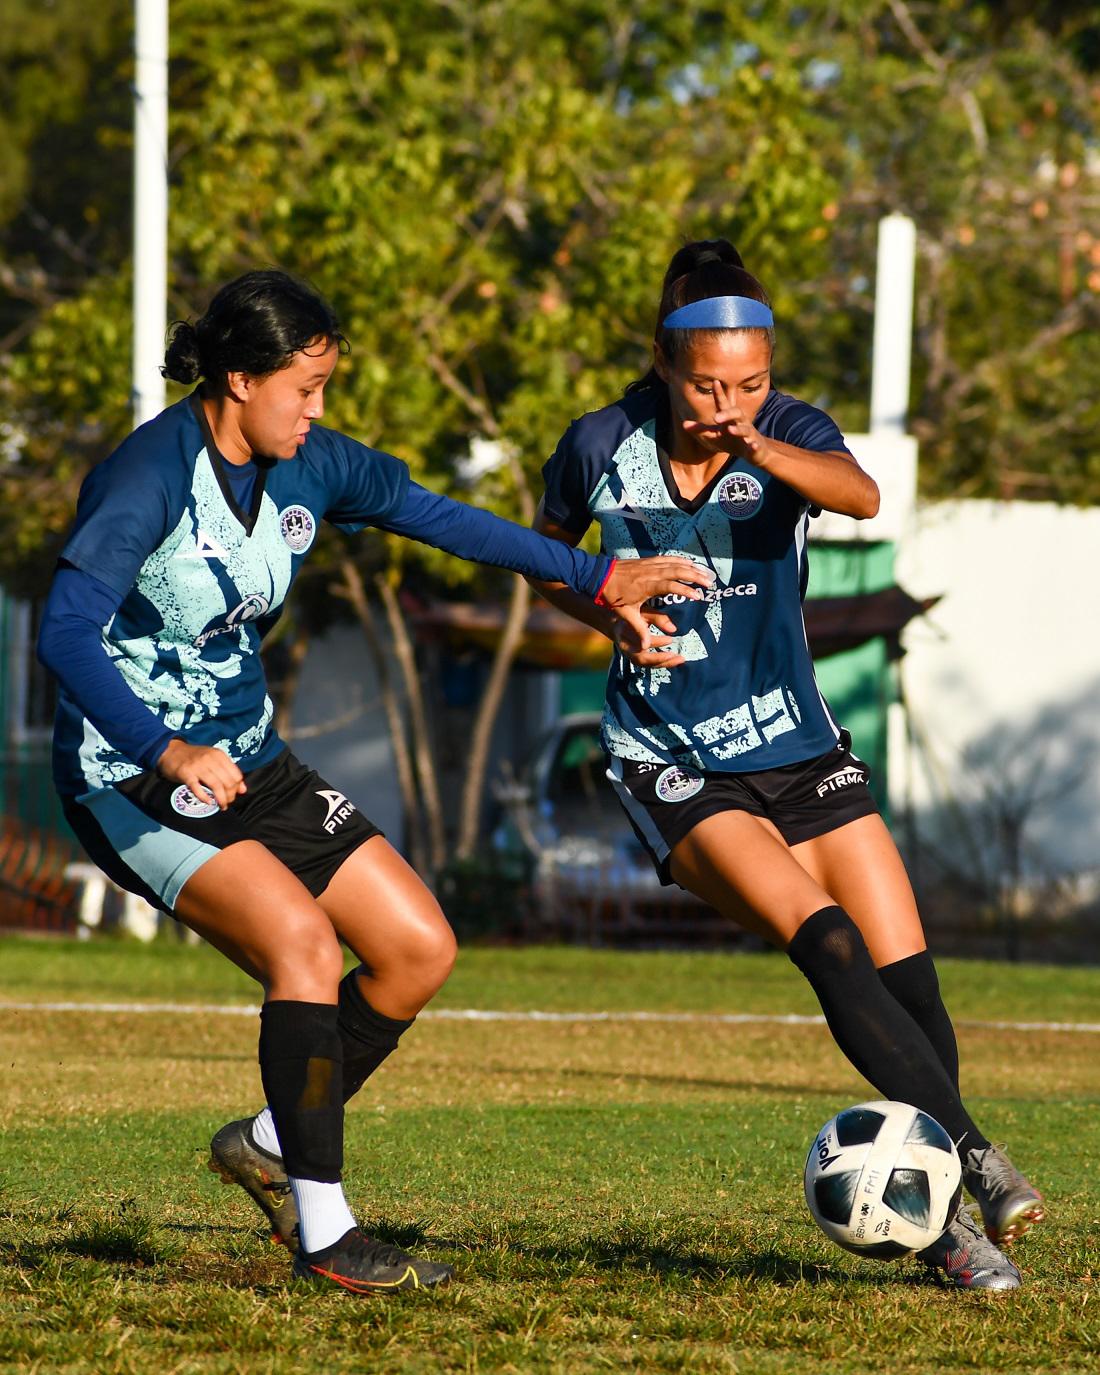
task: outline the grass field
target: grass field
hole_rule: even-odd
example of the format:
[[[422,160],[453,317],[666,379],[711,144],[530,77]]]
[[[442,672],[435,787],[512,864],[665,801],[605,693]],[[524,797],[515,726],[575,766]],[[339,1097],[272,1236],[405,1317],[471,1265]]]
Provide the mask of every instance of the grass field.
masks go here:
[[[1100,1034],[1076,1031],[994,1030],[980,1020],[1100,1023],[1100,972],[1084,969],[944,962],[940,977],[959,1024],[967,1101],[992,1138],[1005,1141],[1048,1195],[1049,1223],[1014,1249],[1026,1286],[1010,1296],[941,1291],[914,1263],[865,1263],[831,1246],[812,1225],[801,1197],[801,1166],[816,1128],[839,1107],[874,1095],[836,1053],[821,1026],[685,1021],[421,1021],[348,1112],[347,1189],[362,1218],[380,1235],[456,1263],[459,1280],[446,1291],[370,1301],[290,1283],[287,1255],[267,1240],[251,1202],[205,1170],[207,1140],[217,1127],[260,1103],[255,1020],[245,1015],[0,1009],[0,1372],[510,1372],[667,1371],[714,1372],[1064,1372],[1100,1370],[1099,1150]],[[468,949],[434,1009],[787,1014],[818,1010],[795,972],[780,956]],[[20,940],[0,939],[0,1002],[165,1002],[238,1006],[256,1002],[254,987],[206,948]]]

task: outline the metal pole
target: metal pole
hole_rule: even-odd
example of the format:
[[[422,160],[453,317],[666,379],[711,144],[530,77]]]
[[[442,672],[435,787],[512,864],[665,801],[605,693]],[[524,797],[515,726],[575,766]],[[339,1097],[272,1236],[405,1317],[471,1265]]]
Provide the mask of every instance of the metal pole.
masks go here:
[[[870,432],[901,434],[905,432],[909,394],[914,272],[916,234],[913,220],[897,213],[884,217],[879,224],[875,300],[870,417]]]
[[[166,327],[168,186],[167,181],[167,94],[168,0],[134,0],[135,26],[133,271],[133,347],[132,400],[135,427],[156,416],[165,406],[165,383],[158,370],[163,360]]]

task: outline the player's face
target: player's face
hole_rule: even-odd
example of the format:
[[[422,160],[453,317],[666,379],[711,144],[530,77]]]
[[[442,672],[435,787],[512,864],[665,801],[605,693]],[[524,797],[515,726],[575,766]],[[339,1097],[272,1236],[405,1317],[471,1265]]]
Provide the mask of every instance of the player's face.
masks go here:
[[[696,337],[690,346],[680,352],[673,365],[659,352],[655,361],[658,372],[668,385],[674,424],[685,421],[705,422],[712,419],[719,408],[715,395],[715,379],[723,383],[730,403],[737,406],[751,424],[767,397],[770,387],[771,345],[762,332],[726,330]],[[716,451],[725,443],[717,430],[711,435],[702,430],[694,432],[692,438],[701,448]]]
[[[305,440],[312,422],[320,419],[324,413],[323,392],[340,356],[338,346],[320,341],[295,354],[288,367],[260,378],[243,375],[244,385],[236,394],[242,403],[238,417],[241,433],[253,453],[280,459],[293,458]]]

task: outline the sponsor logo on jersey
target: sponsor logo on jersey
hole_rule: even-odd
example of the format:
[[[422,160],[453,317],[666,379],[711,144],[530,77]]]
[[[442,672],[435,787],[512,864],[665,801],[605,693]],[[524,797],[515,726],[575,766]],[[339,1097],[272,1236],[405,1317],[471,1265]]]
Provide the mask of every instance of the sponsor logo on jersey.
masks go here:
[[[825,778],[817,785],[816,792],[819,797],[824,797],[827,793],[839,791],[852,786],[865,783],[866,779],[864,772],[856,768],[850,766]]]
[[[300,554],[309,549],[315,537],[316,525],[313,515],[309,510],[299,505],[292,505],[283,509],[279,514],[280,528],[284,541],[293,553]]]
[[[756,478],[745,472],[735,471],[724,478],[716,489],[716,500],[723,511],[732,519],[738,520],[748,518],[755,514],[761,503],[763,495],[762,485]]]
[[[702,603],[714,603],[730,597],[757,596],[758,585],[752,582],[726,586],[714,586],[703,590]],[[668,594],[649,599],[645,605],[648,607],[676,605],[695,600],[683,594]]]
[[[228,551],[217,541],[200,528],[196,533],[196,546],[190,549],[181,549],[173,556],[177,559],[192,560],[227,560],[230,556]]]
[[[332,834],[355,812],[356,808],[343,794],[335,790],[317,790],[317,795],[325,801],[327,808],[327,814],[322,826],[327,833]]]
[[[228,613],[224,623],[212,627],[195,637],[193,644],[201,650],[211,639],[235,630],[243,623],[258,619],[270,609],[270,600],[262,594],[252,592]]]
[[[191,819],[201,819],[215,814],[220,810],[217,802],[200,800],[186,785],[181,785],[173,791],[170,798],[171,806],[178,814]]]
[[[678,766],[671,766],[662,772],[654,784],[657,798],[667,803],[678,803],[693,797],[703,788],[705,780],[698,775],[690,773]]]

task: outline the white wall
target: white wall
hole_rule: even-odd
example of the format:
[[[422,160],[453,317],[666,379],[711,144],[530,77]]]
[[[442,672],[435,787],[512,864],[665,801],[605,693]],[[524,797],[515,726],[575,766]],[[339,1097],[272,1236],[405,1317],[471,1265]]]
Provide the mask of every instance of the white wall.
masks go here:
[[[942,808],[952,798],[986,818],[1005,797],[1035,796],[1025,829],[1034,875],[1100,869],[1100,614],[1096,584],[1100,550],[1100,508],[1081,509],[1026,502],[955,501],[920,505],[898,547],[897,581],[915,597],[942,594],[943,600],[925,617],[913,621],[903,636],[907,652],[900,669],[910,717],[920,742],[892,752],[891,799],[897,816],[908,800],[920,815],[940,806],[940,840],[960,853],[968,842]],[[992,799],[979,796],[983,783],[992,790]]]

